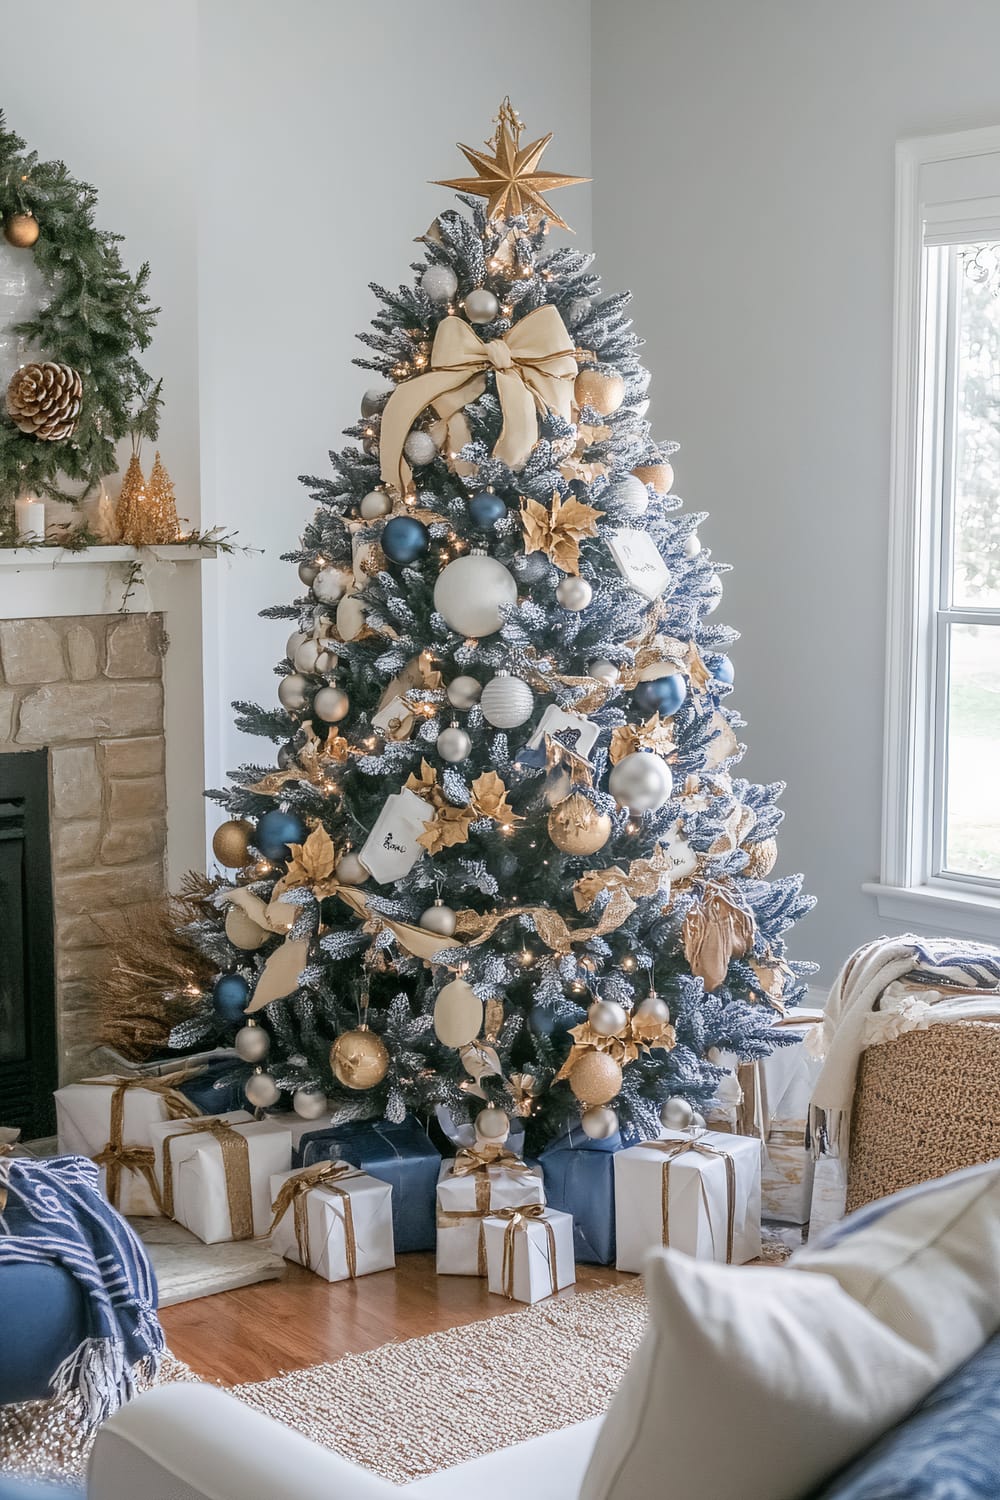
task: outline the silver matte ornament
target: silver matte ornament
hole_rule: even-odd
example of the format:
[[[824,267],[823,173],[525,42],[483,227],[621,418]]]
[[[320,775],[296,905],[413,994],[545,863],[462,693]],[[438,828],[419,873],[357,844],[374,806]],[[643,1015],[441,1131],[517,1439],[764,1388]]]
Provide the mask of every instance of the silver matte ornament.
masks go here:
[[[556,600],[562,608],[572,612],[580,612],[588,607],[592,599],[593,591],[591,585],[583,578],[568,574],[559,583],[556,589]]]
[[[315,597],[324,603],[336,604],[353,584],[353,576],[341,567],[328,565],[320,569],[312,585],[312,590]]]
[[[670,1018],[669,1006],[661,997],[655,994],[651,994],[640,1002],[635,1011],[635,1016],[653,1019],[665,1024],[669,1022]]]
[[[666,803],[672,791],[672,777],[669,765],[660,757],[645,750],[626,755],[613,767],[609,777],[608,788],[618,805],[632,812],[655,811]]]
[[[307,586],[311,586],[320,569],[318,563],[302,561],[298,566],[298,575],[301,582]]]
[[[475,551],[449,563],[438,576],[434,589],[434,606],[450,628],[467,637],[476,638],[491,635],[500,629],[503,622],[502,610],[513,607],[517,601],[517,585],[512,575],[502,563],[480,551]]]
[[[234,1039],[234,1047],[239,1058],[243,1061],[255,1064],[262,1062],[270,1051],[270,1035],[264,1028],[251,1021],[237,1032]]]
[[[474,677],[470,675],[460,675],[447,686],[446,695],[450,704],[456,708],[466,710],[470,708],[479,701],[482,691],[482,684]]]
[[[479,1112],[474,1122],[476,1134],[483,1139],[492,1142],[501,1142],[507,1139],[510,1128],[510,1121],[508,1115],[502,1110],[491,1105]]]
[[[302,673],[324,675],[332,671],[338,664],[339,658],[335,650],[336,642],[330,638],[323,640],[308,638],[296,649],[293,661],[297,671]]]
[[[705,614],[712,614],[717,610],[721,602],[723,590],[722,580],[718,574],[713,572],[709,581],[710,587],[710,596],[709,601],[705,609]]]
[[[588,1012],[588,1022],[592,1030],[599,1036],[614,1036],[625,1027],[627,1019],[627,1014],[623,1006],[614,1001],[596,1000],[591,1005]]]
[[[494,293],[484,288],[476,288],[465,297],[463,305],[466,316],[471,323],[478,324],[487,324],[492,322],[497,318],[499,311],[499,302]]]
[[[299,712],[304,708],[308,697],[308,682],[301,674],[293,673],[282,678],[278,686],[277,696],[282,706],[290,713]]]
[[[470,737],[456,722],[439,733],[434,746],[443,759],[451,764],[458,764],[468,758],[472,748],[472,742]]]
[[[292,1101],[293,1110],[301,1118],[314,1121],[326,1113],[329,1107],[328,1099],[323,1091],[318,1088],[305,1087],[299,1089],[294,1093]]]
[[[261,1069],[257,1069],[245,1082],[244,1091],[249,1102],[256,1108],[265,1109],[274,1105],[280,1097],[280,1091],[273,1077]]]
[[[306,632],[300,631],[295,631],[288,638],[286,644],[286,656],[290,661],[294,662],[295,655],[300,646],[304,644],[310,637]]]
[[[448,906],[439,897],[434,904],[423,912],[419,920],[420,927],[430,932],[446,937],[451,937],[455,932],[457,920],[457,916],[454,910]]]
[[[684,1098],[680,1096],[672,1096],[665,1101],[660,1111],[661,1123],[668,1129],[681,1131],[690,1129],[694,1123],[695,1113],[690,1103]]]
[[[420,287],[432,302],[440,304],[448,303],[456,294],[458,287],[458,279],[453,269],[449,266],[441,264],[431,264],[422,272]]]
[[[347,694],[337,686],[332,685],[321,689],[316,694],[312,703],[312,713],[326,723],[338,723],[349,713],[350,702]]]
[[[335,867],[335,872],[338,880],[345,885],[360,885],[369,879],[369,872],[355,852],[348,850],[342,854]]]
[[[429,433],[420,429],[415,429],[409,433],[404,443],[404,454],[409,463],[415,466],[424,466],[433,462],[438,455],[438,447]]]
[[[620,669],[616,664],[606,659],[597,659],[588,665],[588,672],[591,677],[609,686],[617,683],[620,675]]]
[[[520,727],[530,718],[534,708],[534,695],[531,688],[524,680],[505,671],[501,671],[483,687],[480,704],[484,717],[494,727],[505,730]]]
[[[589,1138],[597,1140],[609,1139],[619,1130],[619,1120],[616,1111],[608,1106],[595,1106],[586,1110],[581,1117],[581,1127],[583,1131]]]
[[[389,514],[392,508],[392,500],[384,491],[374,490],[367,493],[362,499],[359,506],[359,512],[361,517],[366,520],[374,520]]]
[[[383,410],[391,392],[388,388],[378,387],[370,387],[364,392],[361,402],[361,413],[363,417],[372,417]]]

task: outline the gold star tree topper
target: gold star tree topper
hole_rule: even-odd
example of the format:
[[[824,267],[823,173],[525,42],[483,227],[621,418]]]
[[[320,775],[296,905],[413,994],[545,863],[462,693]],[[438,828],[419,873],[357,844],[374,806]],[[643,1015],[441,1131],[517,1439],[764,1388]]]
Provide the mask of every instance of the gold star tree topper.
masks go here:
[[[524,126],[508,97],[504,99],[496,119],[496,131],[484,144],[493,151],[491,155],[459,143],[459,147],[477,175],[473,177],[435,181],[436,184],[489,199],[487,210],[490,219],[507,218],[524,214],[533,228],[544,218],[557,226],[568,229],[568,225],[550,206],[542,195],[557,188],[591,181],[586,178],[538,170],[539,161],[552,138],[552,132],[522,148],[519,143]]]

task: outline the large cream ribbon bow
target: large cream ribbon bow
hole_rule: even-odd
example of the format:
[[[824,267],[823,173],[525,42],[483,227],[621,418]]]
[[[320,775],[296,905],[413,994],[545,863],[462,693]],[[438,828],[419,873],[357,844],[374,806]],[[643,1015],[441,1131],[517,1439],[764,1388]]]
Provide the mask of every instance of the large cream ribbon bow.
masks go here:
[[[383,483],[405,494],[413,477],[402,447],[415,421],[429,405],[447,425],[453,447],[461,434],[457,417],[462,408],[482,395],[486,388],[486,372],[493,369],[504,422],[493,455],[512,468],[522,466],[537,441],[537,412],[553,411],[570,422],[577,363],[570,337],[556,308],[548,303],[515,323],[505,337],[484,342],[467,322],[456,316],[447,316],[437,326],[428,371],[398,384],[383,411],[379,441]]]

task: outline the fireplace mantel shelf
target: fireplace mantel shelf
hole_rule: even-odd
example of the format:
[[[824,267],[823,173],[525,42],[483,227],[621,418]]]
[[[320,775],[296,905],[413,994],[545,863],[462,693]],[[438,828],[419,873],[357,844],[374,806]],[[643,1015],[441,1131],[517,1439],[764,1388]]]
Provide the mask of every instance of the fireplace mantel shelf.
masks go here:
[[[38,618],[109,614],[119,612],[142,613],[192,607],[193,597],[190,588],[194,566],[217,558],[216,548],[177,544],[142,548],[127,546],[93,546],[78,552],[52,547],[0,549],[0,619]],[[138,564],[127,602],[125,598],[132,564]]]

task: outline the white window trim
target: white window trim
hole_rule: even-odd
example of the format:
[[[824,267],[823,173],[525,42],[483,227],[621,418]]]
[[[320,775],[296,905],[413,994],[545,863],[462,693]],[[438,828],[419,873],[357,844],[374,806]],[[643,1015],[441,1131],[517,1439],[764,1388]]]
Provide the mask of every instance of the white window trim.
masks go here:
[[[937,435],[923,430],[923,313],[928,290],[924,283],[924,222],[933,220],[935,242],[970,240],[969,221],[981,218],[980,233],[989,238],[995,221],[973,200],[925,209],[919,193],[922,166],[1000,152],[999,126],[938,136],[914,138],[897,143],[894,362],[891,425],[890,508],[881,881],[863,884],[882,916],[947,933],[1000,940],[1000,896],[971,882],[929,878],[930,807],[935,728],[928,601],[932,596],[930,573],[939,566],[929,533],[935,515],[926,479],[929,454]]]

